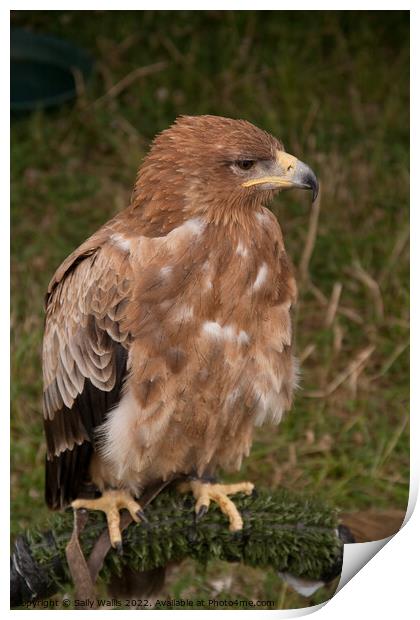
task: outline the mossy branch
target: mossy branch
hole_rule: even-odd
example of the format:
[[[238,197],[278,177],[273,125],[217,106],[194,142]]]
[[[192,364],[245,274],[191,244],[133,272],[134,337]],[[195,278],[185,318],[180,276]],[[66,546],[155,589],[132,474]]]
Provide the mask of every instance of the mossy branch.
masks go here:
[[[261,492],[255,497],[238,494],[234,500],[244,520],[243,530],[235,533],[229,532],[227,519],[215,505],[211,505],[208,513],[198,522],[195,517],[192,496],[181,495],[174,490],[163,491],[145,510],[149,525],[132,523],[123,533],[124,552],[121,557],[112,549],[106,557],[100,577],[107,581],[111,574],[120,574],[123,564],[140,571],[147,570],[189,557],[203,563],[216,559],[247,564],[256,567],[273,567],[277,570],[308,579],[328,581],[341,572],[343,542],[337,532],[338,521],[335,511],[315,499],[285,491]],[[71,510],[63,513],[53,513],[47,525],[49,531],[30,530],[16,541],[11,560],[12,566],[11,576],[12,606],[18,606],[28,601],[49,596],[63,588],[71,580],[65,557],[65,549],[72,532],[73,516]],[[91,512],[86,526],[80,536],[80,542],[86,558],[90,553],[95,542],[106,526],[105,516],[99,512]]]

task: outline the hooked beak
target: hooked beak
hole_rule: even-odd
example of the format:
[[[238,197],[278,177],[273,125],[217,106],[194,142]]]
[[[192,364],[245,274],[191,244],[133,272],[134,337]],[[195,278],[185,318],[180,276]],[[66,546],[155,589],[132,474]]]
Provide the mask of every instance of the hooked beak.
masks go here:
[[[259,185],[263,186],[262,189],[290,189],[294,188],[312,190],[312,201],[314,202],[318,194],[319,186],[317,179],[311,168],[293,156],[283,151],[277,151],[276,160],[267,171],[267,174],[250,179],[242,183],[242,187],[250,187]]]

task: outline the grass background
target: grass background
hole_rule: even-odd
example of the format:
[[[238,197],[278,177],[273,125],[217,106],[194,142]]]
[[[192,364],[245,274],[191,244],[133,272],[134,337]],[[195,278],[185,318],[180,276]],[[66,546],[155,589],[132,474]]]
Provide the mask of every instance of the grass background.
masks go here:
[[[92,83],[81,89],[77,104],[12,120],[12,527],[12,535],[43,521],[48,513],[43,503],[44,449],[41,407],[42,376],[40,358],[43,323],[43,295],[52,274],[63,258],[105,221],[127,205],[138,165],[155,133],[167,127],[177,115],[209,113],[248,119],[283,140],[287,150],[312,166],[322,183],[319,222],[310,211],[309,197],[298,192],[280,195],[272,206],[283,228],[287,249],[297,269],[300,298],[295,314],[296,347],[302,362],[302,379],[293,410],[279,427],[258,430],[253,449],[238,478],[251,478],[258,486],[285,487],[317,495],[342,510],[406,508],[409,482],[408,426],[408,334],[409,12],[204,12],[130,12],[12,11],[12,25],[61,36],[88,49],[98,63]],[[273,571],[263,572],[215,562],[203,567],[187,562],[170,577],[165,592],[169,598],[274,600],[277,608],[301,607],[321,602],[332,593],[327,587],[307,600],[287,589]],[[163,63],[141,78],[137,68]],[[314,234],[307,240],[311,222]]]

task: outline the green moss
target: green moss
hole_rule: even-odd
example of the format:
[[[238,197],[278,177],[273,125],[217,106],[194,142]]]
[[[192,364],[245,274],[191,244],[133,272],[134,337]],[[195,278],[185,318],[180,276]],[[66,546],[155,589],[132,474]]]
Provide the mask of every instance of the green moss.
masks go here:
[[[205,565],[212,561],[238,562],[256,568],[269,568],[312,579],[321,579],[341,562],[342,544],[336,534],[337,518],[335,511],[318,500],[285,491],[274,493],[260,492],[257,497],[249,497],[239,494],[235,501],[244,521],[243,531],[233,533],[229,532],[227,519],[213,503],[204,518],[196,520],[191,497],[181,495],[174,490],[161,493],[145,511],[149,524],[131,524],[123,533],[124,552],[122,557],[111,549],[104,563],[102,578],[106,582],[111,574],[119,574],[124,564],[137,571],[144,571],[189,558]],[[65,560],[65,549],[71,535],[73,520],[72,511],[55,514],[48,522],[49,532],[46,538],[45,528],[29,530],[26,535],[32,556],[39,566],[48,576],[49,581],[61,587],[70,581],[68,570]],[[90,512],[88,524],[80,535],[80,543],[87,558],[98,536],[106,527],[105,516],[99,512]],[[57,572],[57,557],[64,572]]]

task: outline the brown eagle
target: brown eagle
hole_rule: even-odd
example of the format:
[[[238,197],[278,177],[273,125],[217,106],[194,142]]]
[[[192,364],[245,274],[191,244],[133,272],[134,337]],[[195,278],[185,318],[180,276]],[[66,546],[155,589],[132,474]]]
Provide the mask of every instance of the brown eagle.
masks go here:
[[[184,490],[191,490],[196,500],[196,513],[203,514],[213,499],[229,518],[231,531],[242,528],[241,517],[228,495],[253,491],[251,482],[223,486],[210,481],[219,469],[238,469],[251,447],[254,428],[266,422],[279,423],[283,412],[290,408],[296,377],[296,364],[292,354],[290,310],[296,295],[296,286],[278,222],[266,207],[277,190],[296,188],[318,191],[317,179],[310,168],[286,152],[281,142],[248,122],[206,115],[182,117],[156,137],[140,169],[129,207],[99,229],[60,265],[49,285],[46,300],[46,320],[43,347],[44,413],[47,444],[46,477],[46,500],[51,509],[73,506],[106,511],[112,545],[120,548],[119,510],[126,508],[137,522],[144,515],[138,499],[148,488],[182,477]],[[85,491],[90,484],[102,495],[88,498]]]

